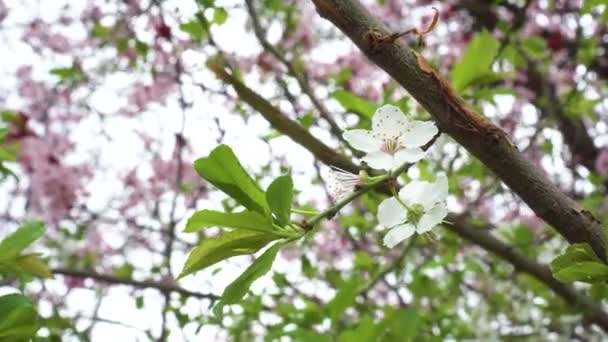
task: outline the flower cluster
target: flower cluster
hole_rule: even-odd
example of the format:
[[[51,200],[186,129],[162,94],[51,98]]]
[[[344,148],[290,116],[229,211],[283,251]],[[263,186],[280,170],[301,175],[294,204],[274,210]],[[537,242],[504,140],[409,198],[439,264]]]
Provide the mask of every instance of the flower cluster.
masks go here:
[[[405,163],[414,163],[420,160],[425,156],[425,152],[422,148],[438,134],[438,130],[434,123],[430,121],[411,120],[397,107],[390,105],[386,105],[377,109],[372,119],[372,131],[357,129],[345,131],[344,138],[352,147],[367,154],[361,159],[372,168],[390,172]],[[399,193],[383,201],[378,208],[378,221],[384,227],[391,230],[384,236],[384,244],[391,248],[412,235],[416,232],[420,234],[428,232],[434,227],[442,222],[447,215],[446,200],[448,193],[448,184],[446,175],[442,173],[436,176],[435,182],[413,181],[404,186]],[[351,178],[341,173],[337,178],[342,197],[345,191],[352,191],[356,185],[362,185],[360,180],[353,174]]]

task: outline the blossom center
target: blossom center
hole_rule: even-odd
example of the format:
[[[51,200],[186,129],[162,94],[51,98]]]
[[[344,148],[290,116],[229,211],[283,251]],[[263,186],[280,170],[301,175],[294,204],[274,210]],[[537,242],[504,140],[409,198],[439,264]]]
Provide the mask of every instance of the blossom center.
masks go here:
[[[419,222],[421,218],[424,214],[424,208],[422,205],[418,204],[413,204],[413,205],[407,207],[407,221],[415,225]]]
[[[383,144],[381,150],[386,153],[393,155],[398,152],[401,148],[398,137],[389,137],[391,138],[386,138],[383,140]]]

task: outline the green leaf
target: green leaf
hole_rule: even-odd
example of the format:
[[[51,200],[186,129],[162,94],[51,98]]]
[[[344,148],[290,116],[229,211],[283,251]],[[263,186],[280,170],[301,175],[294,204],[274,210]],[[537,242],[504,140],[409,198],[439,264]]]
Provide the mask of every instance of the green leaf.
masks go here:
[[[379,341],[381,336],[382,330],[382,326],[374,321],[371,317],[366,315],[357,323],[355,328],[350,330],[346,330],[341,333],[338,338],[338,342],[358,342]]]
[[[395,312],[389,317],[387,319],[388,323],[386,332],[389,336],[385,336],[385,340],[396,341],[412,341],[416,337],[421,321],[420,317],[416,310],[412,308],[408,308],[404,309],[401,309]]]
[[[49,73],[58,77],[62,80],[64,81],[69,80],[73,80],[82,79],[83,77],[82,71],[77,67],[73,66],[71,67],[59,68],[55,68],[50,70]]]
[[[219,25],[223,25],[226,21],[228,17],[228,13],[227,12],[224,8],[220,7],[217,7],[214,9],[213,22]]]
[[[460,61],[454,64],[451,74],[453,87],[456,91],[460,92],[472,84],[477,80],[492,74],[491,67],[499,48],[499,42],[491,34],[484,30],[475,37],[468,45]]]
[[[353,277],[350,281],[343,283],[332,300],[326,305],[328,309],[330,318],[335,321],[341,317],[345,310],[353,304],[359,291],[359,285],[362,281],[356,277]]]
[[[47,264],[42,260],[40,258],[38,254],[28,254],[17,257],[17,258],[14,262],[15,266],[21,271],[38,277],[45,278],[52,278],[53,276],[49,270]]]
[[[188,220],[184,232],[195,232],[203,228],[210,227],[224,227],[254,231],[265,233],[276,233],[273,228],[270,218],[261,215],[256,212],[250,211],[244,211],[236,213],[227,213],[209,210],[202,210],[194,213]]]
[[[293,182],[291,176],[285,175],[276,178],[269,186],[266,192],[266,199],[270,208],[275,215],[280,225],[284,226],[290,223],[291,205],[293,198]]]
[[[207,158],[201,158],[195,161],[194,166],[199,175],[233,198],[239,203],[249,210],[255,211],[265,216],[269,216],[270,211],[267,205],[264,193],[250,176],[246,172],[231,149],[226,145],[219,145],[210,154]]]
[[[236,279],[226,287],[222,295],[221,302],[217,305],[234,304],[241,300],[246,294],[253,282],[264,275],[270,270],[278,252],[283,245],[282,243],[276,243],[268,249],[258,258]]]
[[[601,262],[592,249],[589,244],[583,243],[569,245],[564,254],[557,257],[551,262],[550,266],[552,271],[556,272],[563,268],[568,267],[578,262],[592,261],[595,262]]]
[[[193,19],[185,23],[180,24],[179,26],[180,30],[189,34],[192,40],[197,41],[201,41],[205,36],[205,31],[203,27],[200,22],[196,19]]]
[[[178,279],[182,278],[197,271],[201,270],[216,263],[234,256],[252,254],[256,252],[272,241],[277,239],[278,236],[242,230],[237,230],[225,233],[217,237],[205,239],[190,253],[186,261],[183,269]]]
[[[525,52],[531,56],[536,58],[545,56],[549,51],[547,47],[545,39],[538,36],[533,36],[525,39],[523,42],[522,46]]]
[[[0,296],[0,339],[17,341],[26,340],[34,336],[39,328],[38,320],[38,316],[34,306],[28,298],[20,294],[8,294],[10,295]]]
[[[561,282],[571,282],[578,281],[591,283],[601,281],[603,282],[608,280],[608,265],[597,262],[588,261],[584,262],[577,262],[570,266],[562,268],[558,271],[554,273],[554,277]]]
[[[14,232],[6,237],[4,240],[0,241],[0,260],[4,260],[11,259],[15,257],[32,243],[43,235],[45,230],[43,222],[31,222],[20,227]]]
[[[571,244],[564,253],[553,260],[550,265],[551,270],[555,278],[563,282],[568,282],[579,281],[592,283],[599,281],[604,281],[608,279],[608,266],[601,262],[590,246],[584,242],[580,244]]]
[[[332,93],[332,97],[338,101],[342,106],[346,110],[358,114],[358,115],[370,118],[372,117],[375,111],[378,106],[377,104],[364,98],[358,96],[348,91],[344,90],[337,90]]]

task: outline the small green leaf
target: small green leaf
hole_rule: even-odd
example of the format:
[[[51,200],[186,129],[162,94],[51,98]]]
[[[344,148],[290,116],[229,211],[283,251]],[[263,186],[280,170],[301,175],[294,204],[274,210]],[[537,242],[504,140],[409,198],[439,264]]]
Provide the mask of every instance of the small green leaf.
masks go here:
[[[454,64],[451,74],[453,87],[456,91],[460,92],[465,89],[477,80],[492,74],[491,67],[499,48],[499,41],[490,34],[484,30],[475,37],[467,46],[460,61]]]
[[[0,260],[4,260],[11,259],[15,257],[32,243],[43,235],[45,230],[43,222],[31,222],[20,227],[14,232],[6,237],[4,240],[0,241]]]
[[[71,67],[59,68],[55,68],[50,70],[49,73],[58,77],[63,81],[74,80],[79,80],[85,77],[84,76],[82,72],[82,71],[79,67],[73,66]]]
[[[338,101],[342,106],[346,110],[358,114],[358,115],[370,118],[372,117],[375,111],[378,106],[377,104],[364,98],[358,96],[348,91],[344,90],[337,90],[332,93],[332,97]]]
[[[205,239],[195,248],[190,253],[186,261],[183,269],[178,279],[182,278],[197,271],[201,270],[216,263],[234,256],[252,254],[256,252],[272,241],[278,239],[276,235],[263,234],[256,232],[241,230],[235,230],[223,234],[217,237],[209,238]]]
[[[531,56],[536,58],[545,56],[549,51],[547,47],[546,40],[538,36],[532,36],[527,38],[523,42],[522,46],[525,52]]]
[[[269,186],[266,192],[266,199],[270,208],[275,215],[280,225],[284,226],[290,223],[291,205],[293,198],[293,182],[291,176],[285,175],[276,178]]]
[[[229,285],[225,289],[222,295],[221,304],[217,305],[234,304],[241,300],[246,294],[253,282],[264,275],[270,270],[278,252],[283,245],[282,243],[276,243],[268,249],[258,258],[236,279]]]
[[[270,211],[267,205],[264,193],[250,176],[246,172],[231,149],[226,145],[220,145],[212,151],[208,157],[199,159],[195,161],[194,166],[199,175],[233,198],[239,203],[249,210],[255,211],[265,216],[269,215]]]
[[[38,254],[28,254],[17,257],[14,263],[17,268],[21,271],[38,277],[45,278],[52,278],[53,276],[49,270],[47,264],[42,260],[40,258]]]
[[[587,243],[571,244],[564,253],[553,260],[550,265],[551,270],[555,278],[563,282],[570,282],[579,281],[592,283],[599,281],[604,281],[608,279],[608,265],[603,264]]]
[[[577,262],[567,267],[562,268],[558,271],[554,273],[554,277],[561,282],[571,282],[578,281],[591,283],[599,281],[605,282],[604,281],[608,280],[608,265],[597,262],[588,261],[584,262]]]
[[[227,12],[224,8],[220,7],[217,7],[214,9],[213,22],[219,25],[223,25],[226,21],[228,17],[228,13]]]
[[[272,223],[269,217],[265,217],[256,212],[250,211],[244,211],[236,213],[227,213],[209,210],[202,210],[194,213],[188,220],[184,232],[195,232],[203,228],[210,227],[224,227],[254,231],[265,233],[276,233],[272,227]]]
[[[193,41],[201,41],[205,36],[205,31],[203,27],[200,22],[196,19],[193,19],[185,23],[180,24],[179,27],[181,31],[188,33]]]
[[[28,298],[20,294],[8,294],[10,295],[0,296],[0,339],[8,341],[17,341],[26,340],[34,336],[39,328],[38,320],[38,316],[34,306]]]

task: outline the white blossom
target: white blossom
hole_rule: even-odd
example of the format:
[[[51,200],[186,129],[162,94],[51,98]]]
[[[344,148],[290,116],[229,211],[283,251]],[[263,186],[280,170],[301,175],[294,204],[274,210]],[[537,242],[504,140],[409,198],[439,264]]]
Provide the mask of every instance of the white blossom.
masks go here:
[[[447,215],[446,200],[448,193],[448,184],[446,175],[442,173],[437,176],[435,181],[431,183],[423,181],[413,181],[404,186],[400,191],[398,195],[399,199],[392,197],[385,200],[380,204],[377,215],[379,223],[386,228],[390,229],[384,238],[384,244],[391,248],[415,233],[421,234],[429,231],[437,225],[440,224]]]
[[[372,131],[357,129],[345,131],[343,137],[353,148],[368,153],[362,158],[371,168],[391,171],[406,162],[414,163],[423,158],[425,153],[420,147],[426,144],[437,134],[438,130],[434,123],[429,121],[410,120],[399,108],[392,105],[384,105],[376,110],[372,119]]]

